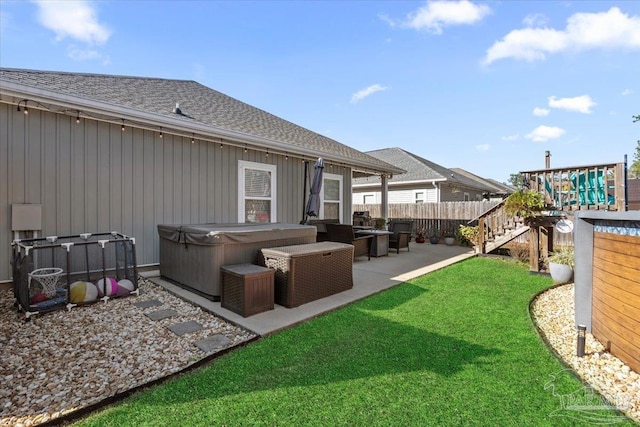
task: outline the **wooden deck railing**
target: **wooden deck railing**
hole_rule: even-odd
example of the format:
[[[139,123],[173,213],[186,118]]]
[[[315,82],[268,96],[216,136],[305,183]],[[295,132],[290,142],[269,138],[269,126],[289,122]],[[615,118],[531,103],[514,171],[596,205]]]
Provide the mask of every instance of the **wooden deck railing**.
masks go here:
[[[599,210],[624,211],[626,202],[625,197],[625,178],[626,172],[624,163],[612,163],[587,166],[569,167],[521,172],[524,185],[530,189],[538,192],[542,195],[548,210],[554,211]]]
[[[499,204],[489,209],[477,218],[479,231],[478,236],[478,244],[476,249],[478,253],[487,253],[487,243],[495,241],[509,233],[509,232],[518,228],[522,223],[522,219],[518,217],[512,217],[506,213],[504,201]]]

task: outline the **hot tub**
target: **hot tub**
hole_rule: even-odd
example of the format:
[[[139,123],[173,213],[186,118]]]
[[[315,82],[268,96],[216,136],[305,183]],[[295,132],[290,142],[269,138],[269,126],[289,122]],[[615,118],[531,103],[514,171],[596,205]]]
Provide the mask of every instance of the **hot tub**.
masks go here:
[[[260,264],[260,249],[282,246],[311,243],[316,242],[316,227],[312,226],[293,224],[269,223],[265,224],[211,224],[189,225],[158,225],[159,240],[160,275],[181,286],[214,300],[219,300],[221,275],[220,266],[245,263]]]

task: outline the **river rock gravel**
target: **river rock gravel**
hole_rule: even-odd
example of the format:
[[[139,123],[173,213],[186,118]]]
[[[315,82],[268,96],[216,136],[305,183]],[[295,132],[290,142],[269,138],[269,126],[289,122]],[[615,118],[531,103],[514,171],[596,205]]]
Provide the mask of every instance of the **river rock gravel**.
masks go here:
[[[589,333],[586,334],[585,351],[585,357],[577,357],[577,333],[574,317],[575,308],[574,301],[574,284],[568,284],[549,289],[538,296],[532,305],[532,316],[544,338],[566,364],[587,384],[606,398],[608,402],[637,423],[640,423],[640,376],[619,359],[606,351],[603,345]],[[615,418],[607,420],[613,422]]]
[[[140,296],[133,295],[60,311],[30,317],[29,322],[13,305],[12,290],[0,291],[0,426],[31,426],[52,420],[70,412],[96,403],[109,397],[182,370],[209,355],[194,345],[195,341],[217,335],[222,336],[227,348],[252,339],[255,335],[177,297],[143,278],[140,282]],[[169,326],[193,320],[202,326],[201,330],[179,336],[168,330]],[[177,312],[174,316],[154,321],[144,314],[163,309],[171,309]],[[141,309],[134,303],[156,299],[161,305]]]

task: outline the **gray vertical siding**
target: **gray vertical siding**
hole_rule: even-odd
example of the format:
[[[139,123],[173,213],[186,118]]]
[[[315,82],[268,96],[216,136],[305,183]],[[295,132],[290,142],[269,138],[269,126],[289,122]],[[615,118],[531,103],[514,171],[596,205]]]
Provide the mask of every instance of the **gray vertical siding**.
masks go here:
[[[249,150],[246,154],[243,148],[204,142],[165,134],[161,140],[156,132],[128,128],[123,132],[118,124],[109,124],[83,118],[78,125],[74,117],[31,109],[28,116],[16,111],[15,105],[0,104],[0,282],[11,279],[10,259],[12,235],[11,226],[11,205],[22,203],[43,204],[43,228],[39,235],[65,235],[86,232],[118,231],[136,237],[138,264],[153,264],[159,261],[159,248],[156,225],[160,223],[214,223],[237,222],[238,189],[237,176],[238,159],[277,165],[277,222],[297,223],[302,219],[304,174],[304,165],[299,159]],[[344,201],[343,214],[346,222],[351,219],[351,171],[347,167],[337,172],[344,176]]]

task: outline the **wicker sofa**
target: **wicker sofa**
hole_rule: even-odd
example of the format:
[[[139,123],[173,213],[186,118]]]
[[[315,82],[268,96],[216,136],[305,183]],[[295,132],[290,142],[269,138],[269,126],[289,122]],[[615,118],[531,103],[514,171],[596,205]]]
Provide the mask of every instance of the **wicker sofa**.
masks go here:
[[[371,249],[374,236],[370,235],[364,236],[356,236],[353,229],[352,225],[346,224],[339,224],[327,223],[325,224],[327,231],[327,241],[350,244],[354,246],[354,258],[360,256],[366,255],[370,261],[371,255]]]

